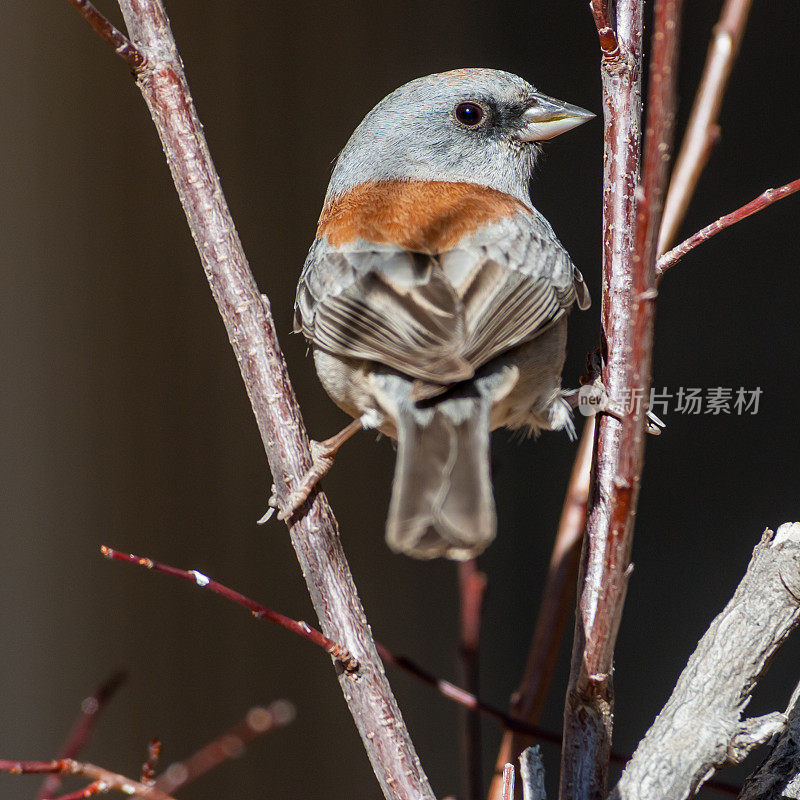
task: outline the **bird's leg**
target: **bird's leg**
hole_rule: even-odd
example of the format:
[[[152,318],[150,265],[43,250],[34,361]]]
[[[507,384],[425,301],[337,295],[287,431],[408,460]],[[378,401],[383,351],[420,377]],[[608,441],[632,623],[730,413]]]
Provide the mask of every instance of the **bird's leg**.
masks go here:
[[[570,390],[562,392],[562,396],[572,409],[581,407],[582,413],[588,413],[582,409],[586,408],[590,414],[605,413],[621,421],[631,410],[610,399],[601,378],[601,372],[602,362],[599,348],[595,348],[587,357],[587,374],[581,377],[581,388],[577,390]],[[646,431],[652,435],[659,435],[666,424],[648,408],[645,413],[646,419]],[[634,398],[635,402],[644,402],[644,398]]]
[[[291,493],[284,508],[278,512],[278,519],[285,520],[291,517],[302,504],[306,501],[317,484],[326,473],[331,469],[337,452],[345,442],[365,427],[365,422],[363,416],[348,424],[343,430],[328,439],[321,441],[311,440],[310,445],[312,465],[302,478],[297,486]],[[276,508],[277,503],[272,495],[269,502],[271,507]]]

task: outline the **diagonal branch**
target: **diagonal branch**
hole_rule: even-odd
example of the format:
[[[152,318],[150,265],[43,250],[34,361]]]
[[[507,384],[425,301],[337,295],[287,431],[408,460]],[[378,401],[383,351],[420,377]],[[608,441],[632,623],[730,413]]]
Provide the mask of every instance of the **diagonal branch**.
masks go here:
[[[714,28],[703,73],[671,179],[658,240],[657,255],[663,253],[672,243],[684,218],[702,172],[706,165],[712,148],[719,137],[719,127],[717,122],[729,77],[738,54],[746,25],[752,0],[726,0],[719,21]]]
[[[767,529],[756,547],[746,573],[729,603],[710,625],[681,675],[670,698],[639,745],[611,796],[611,800],[650,800],[654,798],[685,798],[694,794],[715,771],[726,764],[739,762],[752,750],[786,727],[786,714],[774,713],[755,718],[741,719],[759,679],[763,675],[776,652],[800,621],[800,523],[785,523],[775,532]]]
[[[604,357],[603,382],[611,398],[646,396],[650,384],[655,290],[655,240],[658,229],[672,131],[680,0],[657,0],[654,7],[654,24],[643,176],[639,183],[640,145],[640,81],[643,21],[641,0],[620,0],[617,5],[617,37],[623,55],[617,65],[603,61],[602,73],[605,126],[603,227],[603,290],[602,313]],[[602,800],[605,796],[613,717],[613,655],[627,587],[635,513],[644,459],[645,405],[638,402],[630,413],[618,420],[606,414],[599,418],[593,483],[584,543],[570,678],[565,707],[560,794],[562,800]]]
[[[88,0],[68,0],[86,20],[96,33],[113,47],[116,53],[125,60],[133,71],[137,72],[144,64],[145,59],[140,50],[122,33]]]
[[[221,596],[247,609],[258,619],[269,621],[298,635],[323,649],[342,664],[343,669],[358,672],[359,665],[346,650],[303,621],[294,620],[281,614],[222,584],[195,570],[186,571],[151,559],[124,553],[102,545],[101,552],[111,560],[137,565],[156,572],[180,578]],[[514,717],[482,701],[473,694],[450,682],[437,677],[405,656],[396,654],[380,643],[376,641],[377,652],[384,663],[394,665],[435,689],[445,697],[467,709],[479,712],[493,719],[506,729],[526,734],[532,739],[560,744],[562,738],[557,734]],[[626,759],[620,756],[618,760],[623,764]]]
[[[800,178],[780,187],[768,189],[753,200],[732,212],[721,217],[664,254],[658,259],[656,271],[659,278],[693,249],[727,228],[764,209],[776,202],[800,190]]]
[[[278,341],[268,301],[258,291],[233,222],[194,106],[165,10],[160,0],[119,0],[131,40],[146,60],[135,75],[156,127],[204,269],[242,373],[273,476],[277,498],[282,506],[311,465],[308,439]],[[292,541],[325,635],[347,649],[360,664],[357,676],[343,671],[338,679],[385,797],[394,800],[433,800],[433,795],[387,681],[339,540],[337,524],[326,498],[317,491],[288,523]]]
[[[155,789],[171,794],[180,790],[189,783],[204,775],[221,764],[241,754],[247,744],[263,734],[284,727],[293,721],[296,713],[293,704],[285,700],[278,700],[265,707],[252,707],[242,720],[182,761],[169,766],[153,785]]]
[[[87,743],[93,732],[100,714],[108,702],[127,679],[127,672],[120,670],[111,675],[89,696],[85,698],[81,704],[79,715],[68,735],[66,742],[61,750],[59,758],[75,758]],[[62,782],[62,773],[53,773],[45,780],[36,796],[36,800],[50,800]]]

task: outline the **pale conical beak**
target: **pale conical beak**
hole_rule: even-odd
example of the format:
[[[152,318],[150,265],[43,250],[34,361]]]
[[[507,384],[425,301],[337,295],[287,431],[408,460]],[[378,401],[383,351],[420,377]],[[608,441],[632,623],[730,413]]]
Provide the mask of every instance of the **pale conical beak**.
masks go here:
[[[577,106],[543,95],[537,95],[537,99],[523,112],[522,117],[525,127],[520,131],[519,138],[523,141],[541,141],[549,139],[583,124],[597,115]]]

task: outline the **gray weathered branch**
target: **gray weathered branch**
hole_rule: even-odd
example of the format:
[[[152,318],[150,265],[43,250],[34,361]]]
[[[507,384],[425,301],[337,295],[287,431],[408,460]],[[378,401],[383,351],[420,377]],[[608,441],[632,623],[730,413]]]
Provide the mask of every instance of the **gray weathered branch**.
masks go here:
[[[669,700],[639,745],[611,796],[613,800],[682,800],[692,794],[723,765],[740,761],[753,749],[784,729],[787,716],[777,712],[756,718],[742,719],[742,714],[758,681],[778,649],[800,620],[800,523],[785,523],[774,533],[767,529],[754,551],[746,573],[730,602],[711,624],[683,671]]]

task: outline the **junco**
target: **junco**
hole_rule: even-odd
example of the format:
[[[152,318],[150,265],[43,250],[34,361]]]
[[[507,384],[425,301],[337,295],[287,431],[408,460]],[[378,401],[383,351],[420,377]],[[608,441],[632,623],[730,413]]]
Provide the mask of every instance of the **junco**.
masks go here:
[[[280,516],[289,517],[306,498],[344,440],[361,428],[375,428],[399,442],[386,535],[389,548],[420,558],[468,559],[482,552],[495,536],[496,518],[490,480],[489,435],[494,428],[563,429],[572,434],[571,411],[560,386],[566,341],[566,315],[573,303],[587,309],[590,300],[582,278],[545,219],[531,204],[529,183],[541,142],[586,122],[594,114],[542,94],[514,74],[488,69],[462,69],[412,80],[383,99],[361,122],[336,162],[314,240],[298,284],[294,325],[311,343],[318,376],[332,400],[356,420],[338,436],[314,446],[315,465]]]

